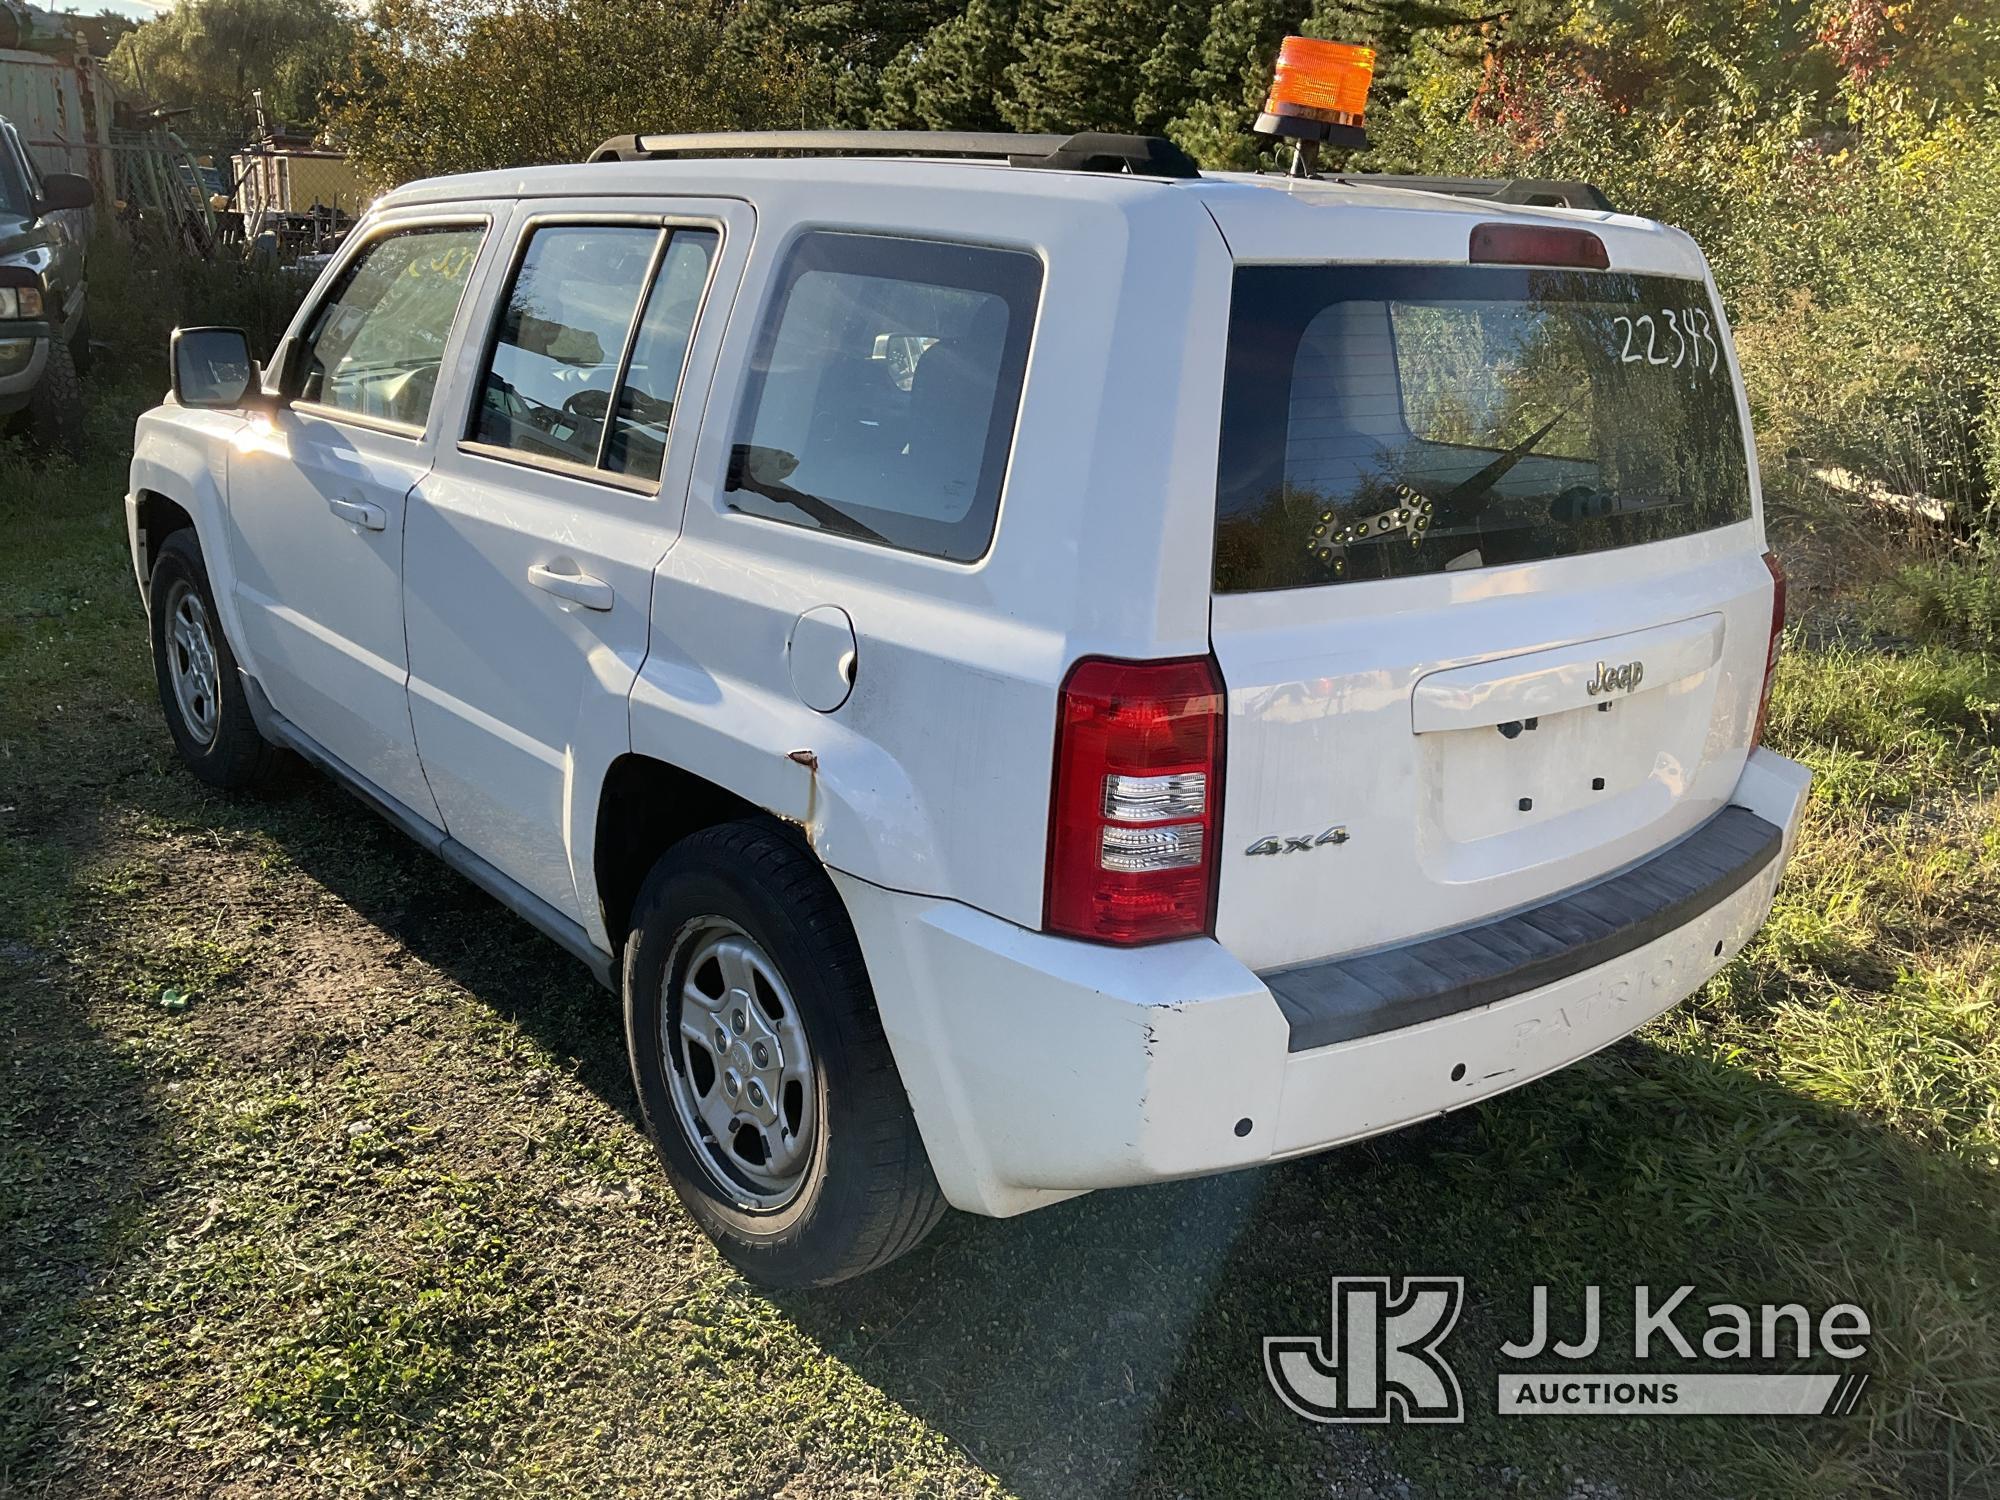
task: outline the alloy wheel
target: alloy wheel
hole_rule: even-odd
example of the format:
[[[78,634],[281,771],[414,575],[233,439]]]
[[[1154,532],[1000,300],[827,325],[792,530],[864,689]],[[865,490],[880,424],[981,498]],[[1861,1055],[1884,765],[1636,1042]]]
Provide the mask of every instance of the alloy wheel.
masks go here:
[[[219,727],[219,705],[220,669],[209,612],[198,591],[186,581],[175,582],[168,595],[165,645],[169,680],[184,725],[191,738],[204,749],[214,743]]]
[[[659,1035],[669,1091],[681,1129],[710,1177],[740,1206],[761,1210],[779,1209],[796,1197],[807,1176],[820,1126],[817,1070],[801,1016],[778,967],[752,937],[722,917],[705,917],[686,924],[667,966]]]

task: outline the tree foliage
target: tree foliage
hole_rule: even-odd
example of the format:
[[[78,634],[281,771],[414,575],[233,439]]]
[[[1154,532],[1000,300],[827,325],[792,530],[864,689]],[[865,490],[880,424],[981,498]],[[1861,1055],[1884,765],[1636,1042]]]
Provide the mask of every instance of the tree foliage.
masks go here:
[[[1018,12],[1018,0],[970,0],[963,13],[942,22],[924,37],[921,45],[907,46],[884,67],[875,96],[859,111],[859,122],[882,128],[958,129],[1006,129],[1010,123],[1000,110],[1008,87],[1006,72],[1014,58],[1013,31]]]
[[[498,166],[580,160],[610,135],[635,131],[718,130],[806,122],[815,84],[810,66],[770,42],[731,46],[724,14],[695,0],[484,0],[469,7],[460,0],[380,0],[363,33],[349,77],[341,87],[332,123],[364,171],[378,182]]]
[[[345,70],[357,25],[344,7],[321,0],[180,0],[174,8],[118,38],[106,66],[123,95],[155,105],[190,110],[187,128],[199,134],[240,137],[247,132],[252,91],[263,88],[268,108],[281,120],[310,125],[320,117],[323,90]]]
[[[880,90],[882,71],[891,60],[920,43],[933,43],[937,28],[964,11],[962,0],[736,0],[727,28],[732,50],[741,55],[768,56],[773,52],[793,56],[811,69],[818,87],[809,105],[820,123],[861,124]]]

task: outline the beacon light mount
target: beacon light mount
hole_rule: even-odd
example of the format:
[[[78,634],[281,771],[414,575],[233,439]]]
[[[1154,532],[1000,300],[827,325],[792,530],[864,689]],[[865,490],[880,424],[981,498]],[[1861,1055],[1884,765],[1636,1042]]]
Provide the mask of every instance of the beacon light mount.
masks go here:
[[[1319,150],[1324,144],[1355,151],[1368,144],[1363,121],[1376,55],[1370,47],[1289,35],[1282,43],[1269,93],[1252,129],[1257,134],[1293,142],[1292,175],[1310,175],[1316,167]]]

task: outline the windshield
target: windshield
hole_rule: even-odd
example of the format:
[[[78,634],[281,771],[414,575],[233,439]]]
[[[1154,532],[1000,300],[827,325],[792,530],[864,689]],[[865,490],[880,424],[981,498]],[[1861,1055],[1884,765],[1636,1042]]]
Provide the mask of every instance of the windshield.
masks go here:
[[[1665,539],[1748,519],[1751,497],[1744,442],[1720,321],[1700,281],[1609,273],[1487,267],[1264,266],[1236,272],[1225,382],[1214,581],[1217,592],[1289,588],[1526,562]]]

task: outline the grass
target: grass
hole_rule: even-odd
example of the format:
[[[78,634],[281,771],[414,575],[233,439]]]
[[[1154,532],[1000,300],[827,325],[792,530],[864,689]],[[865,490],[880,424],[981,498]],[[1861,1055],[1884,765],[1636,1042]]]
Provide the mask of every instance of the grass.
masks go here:
[[[1945,637],[1979,650],[2000,650],[2000,545],[1990,543],[1929,565],[1905,564],[1879,587],[1871,601],[1873,617],[1891,629]]]
[[[856,1286],[774,1299],[736,1279],[670,1200],[638,1130],[614,1011],[576,964],[303,770],[264,798],[218,799],[177,770],[157,717],[117,506],[131,415],[147,393],[130,384],[95,391],[92,464],[0,454],[0,1069],[0,1494],[851,1494],[1980,1496],[2000,1492],[2000,1019],[2000,820],[1993,741],[2000,663],[1950,633],[1886,650],[1801,628],[1782,673],[1771,734],[1820,774],[1800,852],[1764,934],[1703,993],[1630,1042],[1497,1102],[1372,1144],[1254,1174],[1087,1198],[1007,1223],[952,1219],[919,1253]],[[1533,1284],[1571,1313],[1589,1282],[1615,1302],[1631,1281],[1698,1285],[1697,1300],[1858,1301],[1875,1321],[1869,1397],[1851,1419],[1502,1422],[1488,1414],[1498,1341],[1521,1334]],[[1317,1430],[1284,1412],[1261,1379],[1260,1337],[1321,1327],[1329,1274],[1462,1273],[1472,1300],[1452,1347],[1473,1411],[1463,1428]]]

